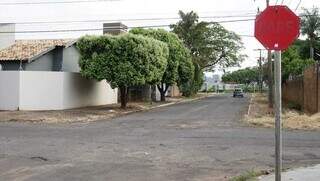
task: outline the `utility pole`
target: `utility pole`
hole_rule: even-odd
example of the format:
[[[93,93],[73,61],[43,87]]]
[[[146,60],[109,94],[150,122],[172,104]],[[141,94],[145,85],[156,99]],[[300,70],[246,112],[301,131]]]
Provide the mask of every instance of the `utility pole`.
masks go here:
[[[266,49],[254,49],[255,51],[259,51],[260,55],[258,59],[259,67],[259,92],[262,93],[263,87],[263,76],[262,61],[262,51]]]
[[[268,102],[269,108],[273,108],[273,74],[272,57],[271,50],[268,50],[267,61],[268,59],[268,71],[267,76],[268,74]],[[269,4],[269,0],[266,0],[266,6],[268,7],[270,3]]]

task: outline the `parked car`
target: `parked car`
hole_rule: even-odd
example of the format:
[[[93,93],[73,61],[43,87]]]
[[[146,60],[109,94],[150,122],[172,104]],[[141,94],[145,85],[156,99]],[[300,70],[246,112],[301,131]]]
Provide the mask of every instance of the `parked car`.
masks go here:
[[[233,97],[244,97],[243,90],[239,88],[236,88],[233,93]]]

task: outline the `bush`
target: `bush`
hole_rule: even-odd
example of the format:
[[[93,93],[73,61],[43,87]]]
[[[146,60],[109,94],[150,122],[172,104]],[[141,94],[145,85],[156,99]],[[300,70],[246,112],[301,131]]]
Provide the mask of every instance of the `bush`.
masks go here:
[[[131,30],[130,29],[130,33],[143,35],[163,42],[167,44],[169,51],[168,64],[165,72],[162,78],[160,85],[157,86],[160,92],[162,101],[165,101],[165,95],[169,87],[176,83],[185,82],[193,78],[193,67],[191,58],[190,53],[187,48],[183,44],[176,34],[162,29],[149,29],[135,28]]]
[[[126,34],[119,36],[87,36],[83,37],[78,41],[77,46],[81,55],[79,63],[81,70],[81,74],[85,77],[98,80],[106,80],[111,84],[112,88],[120,87],[121,99],[121,106],[126,108],[128,87],[149,84],[154,84],[159,83],[166,69],[168,53],[168,49],[166,44],[156,40],[138,35]]]
[[[181,93],[182,91],[183,96],[189,97],[195,95],[201,88],[204,82],[204,74],[199,66],[195,65],[194,66],[194,74],[193,79],[190,80],[186,82],[182,82],[179,86]]]

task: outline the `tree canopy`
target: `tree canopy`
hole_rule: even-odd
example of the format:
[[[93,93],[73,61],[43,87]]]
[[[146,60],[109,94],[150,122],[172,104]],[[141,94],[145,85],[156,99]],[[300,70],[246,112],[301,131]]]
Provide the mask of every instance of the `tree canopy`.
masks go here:
[[[299,56],[303,59],[309,59],[310,57],[310,44],[308,40],[303,40],[299,39],[297,40],[296,40],[292,46],[296,47],[298,52],[299,52]],[[314,46],[315,52],[318,52],[319,54],[320,48],[320,41],[316,41]],[[316,60],[320,61],[320,56],[316,54],[314,56],[315,60]]]
[[[217,66],[224,67],[236,66],[243,61],[246,56],[243,54],[241,52],[244,47],[240,37],[235,33],[226,29],[218,23],[199,22],[199,18],[197,14],[193,11],[186,13],[179,11],[180,18],[182,19],[176,24],[170,26],[176,34],[183,40],[186,45],[191,51],[193,58],[194,62],[198,64],[201,69],[212,69]]]
[[[248,68],[242,69],[229,73],[224,74],[222,77],[222,81],[226,83],[231,83],[244,84],[248,84],[256,82],[260,81],[259,80],[259,69],[256,67],[251,67],[253,68]]]
[[[87,36],[83,37],[78,41],[77,46],[81,55],[79,63],[82,75],[88,78],[99,80],[107,80],[113,88],[120,87],[121,97],[121,106],[126,108],[128,87],[132,86],[150,84],[156,84],[160,82],[166,69],[169,51],[167,45],[164,43],[151,38],[144,37],[139,35],[125,34],[126,35],[114,36],[105,35],[103,36]]]
[[[311,59],[302,59],[299,54],[298,47],[296,46],[292,46],[282,53],[282,63],[281,61],[282,67],[282,78],[284,81],[288,79],[291,76],[295,76],[302,75],[304,70],[311,65],[315,63],[315,61]]]
[[[168,63],[166,70],[162,78],[161,83],[158,87],[161,94],[161,100],[165,101],[165,94],[167,91],[167,89],[175,83],[187,80],[192,79],[193,71],[192,65],[190,57],[190,53],[183,43],[176,34],[167,31],[162,29],[148,29],[136,28],[129,31],[133,34],[138,34],[153,38],[163,42],[167,44],[169,50]]]
[[[310,54],[309,58],[313,59],[314,57],[314,48],[317,40],[318,41],[319,40],[320,30],[320,20],[319,9],[317,8],[313,8],[312,10],[304,9],[302,14],[300,15],[301,17],[301,33],[308,36],[308,39],[310,47]]]
[[[198,15],[193,11],[186,13],[179,11],[179,16],[182,19],[175,24],[171,25],[172,31],[178,35],[180,39],[182,39],[185,45],[185,46],[189,48],[195,69],[194,70],[194,79],[183,85],[182,90],[185,90],[187,94],[193,94],[197,92],[201,87],[203,82],[203,71],[211,70],[217,67],[223,67],[223,68],[237,65],[244,60],[245,56],[241,52],[243,45],[241,41],[240,37],[233,32],[229,31],[219,24],[200,21]]]

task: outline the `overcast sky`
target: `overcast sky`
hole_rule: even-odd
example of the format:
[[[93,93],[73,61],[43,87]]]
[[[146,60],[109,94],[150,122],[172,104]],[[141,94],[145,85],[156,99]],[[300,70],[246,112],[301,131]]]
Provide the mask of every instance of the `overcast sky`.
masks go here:
[[[61,2],[62,0],[0,0],[0,22],[2,23],[17,22],[59,21],[100,20],[108,20],[115,21],[119,19],[164,18],[173,18],[178,17],[177,13],[179,10],[188,11],[192,10],[198,13],[200,17],[213,17],[202,20],[214,21],[228,20],[249,19],[253,19],[258,7],[262,10],[265,8],[265,0],[171,0],[117,0],[102,2],[77,3],[51,4],[35,4],[5,5],[1,3],[28,2]],[[48,24],[17,24],[16,31],[52,30],[63,29],[89,29],[102,28],[102,22],[94,23],[70,23]],[[64,33],[60,32],[54,33],[41,33],[31,34],[25,33],[16,35],[17,39],[44,38],[75,38],[87,34],[102,34],[102,31],[87,31],[85,32],[74,32]],[[242,36],[245,47],[244,53],[250,57],[242,63],[242,67],[255,66],[257,62],[258,52],[253,51],[254,48],[263,48],[254,38],[250,37]],[[238,34],[243,35],[253,35],[253,29],[254,21],[243,21],[239,22],[221,23],[228,29],[234,31]],[[121,21],[128,26],[163,25],[174,23],[178,20],[172,19],[171,20],[135,21]],[[312,8],[312,6],[320,7],[320,0],[302,0],[296,12],[300,13],[302,7],[307,8]],[[271,0],[270,5],[277,3],[279,4],[283,1],[283,4],[287,5],[293,10],[295,10],[300,0]],[[228,18],[219,18],[215,16],[233,16]],[[73,1],[75,0],[63,0],[65,1]]]

